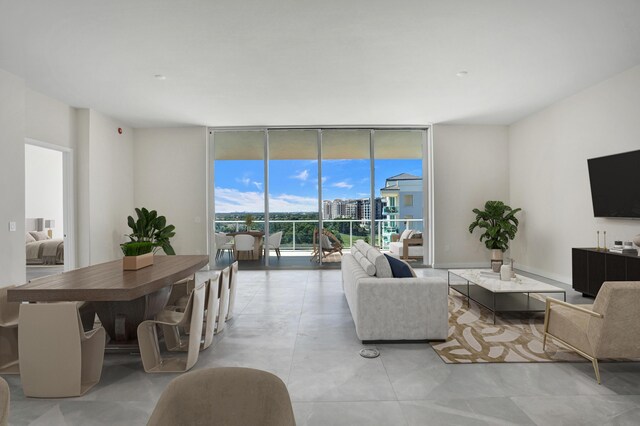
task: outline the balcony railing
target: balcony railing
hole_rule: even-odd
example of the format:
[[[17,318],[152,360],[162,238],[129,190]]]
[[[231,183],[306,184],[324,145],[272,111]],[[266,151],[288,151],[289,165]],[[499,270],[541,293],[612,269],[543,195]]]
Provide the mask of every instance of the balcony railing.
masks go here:
[[[313,246],[313,233],[318,224],[318,220],[304,220],[270,220],[271,234],[276,232],[283,231],[280,249],[294,251],[311,251]],[[371,220],[339,219],[323,220],[323,226],[331,231],[342,243],[345,248],[350,248],[356,240],[362,239],[369,243]],[[411,229],[423,230],[423,219],[413,219],[375,219],[376,233],[375,245],[383,249],[387,249],[392,234],[401,232],[408,224]],[[247,230],[243,220],[216,220],[216,232],[238,232]],[[264,231],[264,221],[253,221],[251,226],[252,230]]]

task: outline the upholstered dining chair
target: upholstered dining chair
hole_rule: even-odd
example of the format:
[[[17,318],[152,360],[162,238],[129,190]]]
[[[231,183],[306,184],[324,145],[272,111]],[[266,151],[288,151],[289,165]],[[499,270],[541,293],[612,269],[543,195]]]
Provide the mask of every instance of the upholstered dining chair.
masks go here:
[[[219,307],[216,319],[215,328],[215,334],[218,334],[224,330],[225,326],[225,320],[227,315],[229,304],[229,288],[230,274],[231,268],[227,267],[220,271],[219,278],[219,291],[218,295],[219,299],[218,305]]]
[[[235,235],[235,244],[234,246],[235,258],[238,259],[238,253],[245,252],[249,252],[250,259],[254,259],[254,250],[255,238],[250,235],[241,234]]]
[[[8,426],[9,413],[10,403],[10,390],[7,382],[0,376],[0,426]]]
[[[162,394],[155,407],[147,424],[149,426],[195,425],[228,426],[258,425],[263,426],[296,426],[291,401],[286,386],[280,378],[268,372],[249,368],[226,367],[204,369],[183,374],[171,381]]]
[[[226,321],[232,319],[234,311],[235,304],[235,300],[237,288],[238,266],[238,262],[236,261],[230,266],[229,281],[228,306],[226,316]]]
[[[605,282],[598,293],[592,305],[575,305],[550,298],[546,298],[546,307],[544,329],[543,348],[545,348],[547,338],[551,337],[567,346],[592,362],[597,382],[601,383],[598,364],[598,359],[640,358],[640,323],[637,319],[640,305],[640,281],[634,282]]]
[[[7,290],[15,286],[8,287],[0,288],[0,374],[19,374],[18,327],[18,321],[20,302],[7,302]]]
[[[137,331],[139,347],[144,369],[149,373],[180,372],[189,371],[197,361],[201,343],[200,337],[189,339],[186,357],[182,356],[169,358],[162,358],[160,350],[156,325],[162,326],[167,347],[173,349],[181,345],[179,334],[180,328],[188,326],[189,334],[198,337],[202,335],[205,297],[205,277],[200,275],[196,277],[195,289],[191,293],[184,312],[161,311],[164,316],[158,315],[158,319],[144,321],[139,325]]]
[[[219,307],[219,271],[211,270],[209,271],[200,271],[195,273],[195,282],[205,282],[205,293],[206,291],[203,331],[200,350],[206,349],[212,344]],[[179,327],[172,327],[166,332],[170,332],[169,337],[165,336],[168,351],[188,351],[190,345],[188,340],[182,338]],[[180,321],[184,311],[184,309],[169,309],[158,314],[156,319],[161,321],[172,322]],[[188,339],[194,338],[190,332]]]
[[[281,240],[283,235],[283,231],[280,231],[270,235],[268,240],[268,244],[264,244],[263,247],[264,254],[266,257],[267,249],[275,251],[278,258],[282,257],[281,256],[280,249]]]
[[[224,255],[225,250],[228,251],[229,261],[231,258],[234,246],[233,241],[233,236],[228,236],[224,233],[216,232],[215,234],[216,258],[217,259]]]
[[[106,337],[105,328],[99,327],[88,332],[84,331],[77,304],[72,302],[21,304],[19,315],[19,351],[21,380],[25,396],[50,398],[79,396],[84,394],[100,380],[103,362]]]

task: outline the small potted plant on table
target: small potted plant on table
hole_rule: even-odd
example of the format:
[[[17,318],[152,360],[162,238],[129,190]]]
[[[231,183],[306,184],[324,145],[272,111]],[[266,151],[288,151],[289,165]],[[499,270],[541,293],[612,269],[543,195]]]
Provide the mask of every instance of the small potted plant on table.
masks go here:
[[[123,270],[137,270],[152,265],[154,253],[161,249],[168,255],[175,255],[175,252],[169,241],[175,234],[173,225],[167,225],[165,216],[159,216],[155,210],[150,211],[145,208],[137,209],[136,207],[137,221],[131,216],[128,217],[128,226],[132,229],[132,233],[127,235],[131,241],[121,244],[121,248],[125,256],[123,260]]]

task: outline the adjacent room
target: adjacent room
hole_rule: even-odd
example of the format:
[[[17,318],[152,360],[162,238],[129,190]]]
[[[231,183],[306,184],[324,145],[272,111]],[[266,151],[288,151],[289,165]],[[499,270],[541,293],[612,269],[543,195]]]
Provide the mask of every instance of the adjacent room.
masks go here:
[[[0,425],[337,425],[640,425],[640,112],[640,1],[579,0],[523,2],[495,0],[324,1],[125,1],[35,0],[26,2],[0,1]]]

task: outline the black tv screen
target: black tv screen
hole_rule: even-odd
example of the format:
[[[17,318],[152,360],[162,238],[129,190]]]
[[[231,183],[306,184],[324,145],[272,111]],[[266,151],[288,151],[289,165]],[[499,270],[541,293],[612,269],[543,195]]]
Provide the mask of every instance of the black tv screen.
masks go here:
[[[624,218],[640,218],[640,150],[597,158],[588,159],[588,165],[591,189],[593,208],[595,217]]]

